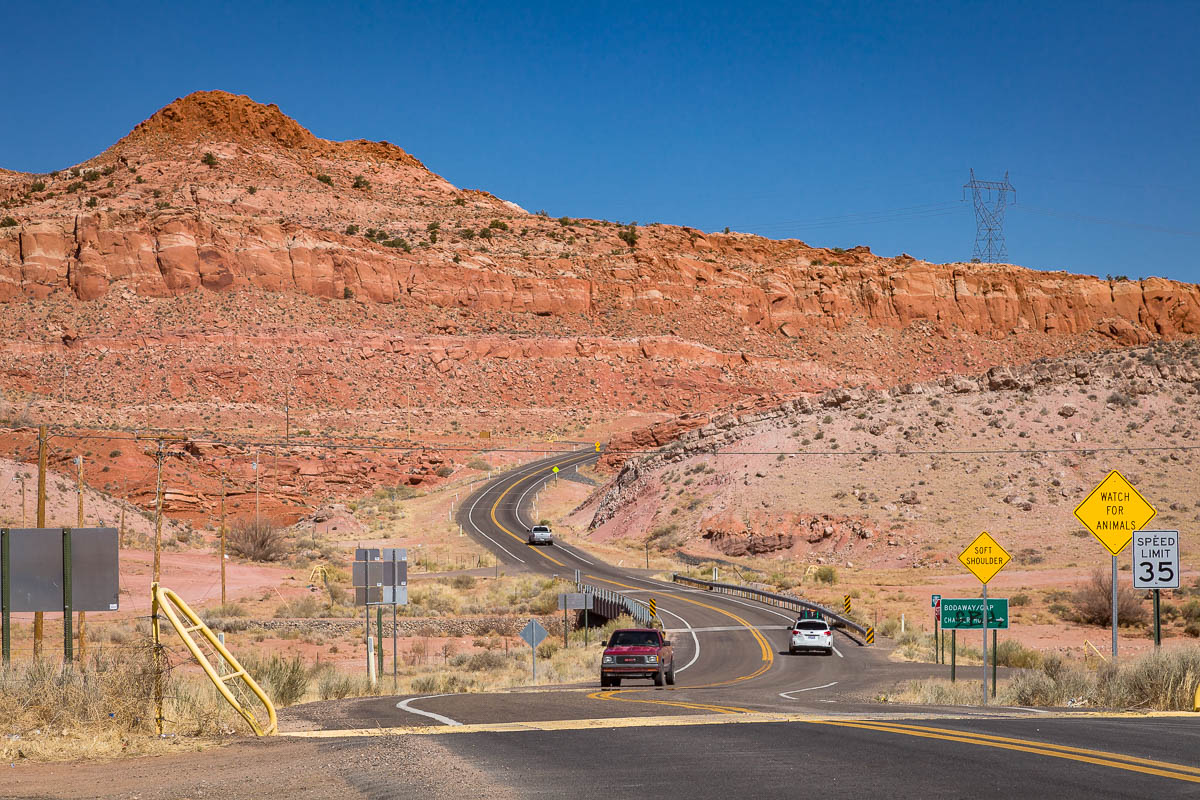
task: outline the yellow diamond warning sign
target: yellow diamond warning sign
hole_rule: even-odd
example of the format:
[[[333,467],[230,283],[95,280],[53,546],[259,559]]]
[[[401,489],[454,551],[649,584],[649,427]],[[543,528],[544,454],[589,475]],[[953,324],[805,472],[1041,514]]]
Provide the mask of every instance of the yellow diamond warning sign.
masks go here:
[[[959,555],[959,559],[982,583],[986,584],[1011,560],[1011,556],[985,530]]]
[[[1122,474],[1114,470],[1105,477],[1074,511],[1075,515],[1092,534],[1115,556],[1131,541],[1134,532],[1145,526],[1156,514],[1156,510],[1145,500]]]

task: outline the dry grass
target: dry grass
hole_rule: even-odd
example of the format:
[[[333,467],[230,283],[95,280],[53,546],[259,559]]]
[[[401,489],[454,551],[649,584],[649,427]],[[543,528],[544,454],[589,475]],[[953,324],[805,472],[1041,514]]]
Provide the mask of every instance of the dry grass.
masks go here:
[[[998,688],[997,702],[1002,705],[1057,707],[1080,706],[1104,708],[1167,711],[1192,710],[1196,691],[1200,683],[1200,647],[1188,647],[1149,653],[1129,660],[1116,667],[1106,663],[1094,672],[1081,665],[1069,663],[1056,654],[1042,654],[1039,669],[1023,670]],[[897,691],[880,697],[880,702],[946,705],[973,705],[980,701],[979,684],[974,681],[960,681],[954,684],[944,679],[909,681]]]
[[[0,759],[10,761],[21,759],[60,760],[107,757],[164,750],[168,743],[154,734],[154,663],[152,646],[143,638],[137,643],[115,647],[98,647],[86,662],[65,668],[60,663],[44,660],[16,663],[0,674],[0,721]],[[168,729],[189,736],[210,737],[227,730],[233,712],[222,712],[214,691],[199,680],[169,672],[164,674],[164,717],[170,721]]]

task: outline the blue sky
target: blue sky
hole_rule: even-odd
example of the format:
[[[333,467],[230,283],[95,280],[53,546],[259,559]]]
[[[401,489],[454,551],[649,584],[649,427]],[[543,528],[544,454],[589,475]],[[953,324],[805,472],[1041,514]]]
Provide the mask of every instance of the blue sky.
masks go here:
[[[1157,275],[1200,283],[1200,47],[1200,2],[1119,3],[1101,2],[685,4],[533,4],[397,3],[19,4],[7,8],[4,63],[23,66],[0,84],[0,167],[32,171],[59,169],[94,155],[170,100],[198,89],[223,89],[275,104],[321,137],[386,139],[402,146],[458,186],[487,189],[528,209],[566,215],[735,229],[828,246],[867,245],[884,256],[904,252],[934,261],[969,260],[976,226],[961,189],[972,166],[980,178],[1000,178],[1007,169],[1018,196],[1005,225],[1010,260],[1030,267],[1135,277]]]

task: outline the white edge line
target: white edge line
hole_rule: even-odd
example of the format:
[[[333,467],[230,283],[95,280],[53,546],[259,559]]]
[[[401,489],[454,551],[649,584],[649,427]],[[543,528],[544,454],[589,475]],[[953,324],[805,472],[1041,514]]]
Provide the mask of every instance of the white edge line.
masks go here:
[[[462,723],[445,716],[432,712],[418,709],[411,707],[410,704],[418,700],[430,699],[449,695],[446,694],[437,694],[433,695],[416,697],[397,703],[396,707],[401,710],[430,718],[445,725],[452,726],[460,726]]]
[[[831,645],[831,648],[836,655],[841,658],[845,658],[842,652],[836,648],[836,646]]]
[[[675,670],[678,674],[691,666],[698,660],[700,653],[700,645],[698,637],[692,626],[681,616],[664,608],[660,608],[659,611],[670,615],[680,620],[686,626],[692,637],[695,645],[693,658],[685,665]]]
[[[797,693],[810,691],[828,688],[837,685],[838,681],[836,681],[820,686],[810,687],[779,693],[779,696],[788,699],[796,699],[790,696]]]
[[[511,552],[500,543],[485,533],[476,523],[473,516],[477,503],[487,494],[486,488],[472,503],[468,513],[468,520],[476,531],[480,535],[497,546],[504,552],[521,563],[526,563],[525,561]]]

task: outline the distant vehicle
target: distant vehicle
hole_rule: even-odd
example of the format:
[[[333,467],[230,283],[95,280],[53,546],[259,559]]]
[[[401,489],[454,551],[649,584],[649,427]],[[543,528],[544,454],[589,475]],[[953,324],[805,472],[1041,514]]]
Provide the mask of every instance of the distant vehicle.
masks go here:
[[[789,647],[789,654],[794,654],[806,650],[816,650],[830,656],[833,652],[832,631],[828,623],[819,619],[807,619],[801,618],[794,623],[793,628],[790,632]]]
[[[553,545],[553,538],[549,526],[543,525],[534,525],[529,530],[527,540],[527,544],[532,545],[544,544]]]
[[[600,674],[601,687],[619,687],[623,678],[651,678],[656,686],[675,685],[675,673],[671,644],[659,630],[646,628],[622,629],[614,631],[603,653]]]
[[[798,617],[798,620],[806,620],[813,619],[820,620],[824,618],[821,613],[815,610],[807,609],[801,611]]]

